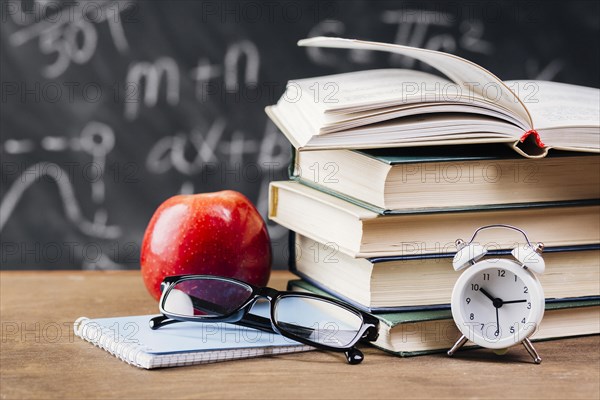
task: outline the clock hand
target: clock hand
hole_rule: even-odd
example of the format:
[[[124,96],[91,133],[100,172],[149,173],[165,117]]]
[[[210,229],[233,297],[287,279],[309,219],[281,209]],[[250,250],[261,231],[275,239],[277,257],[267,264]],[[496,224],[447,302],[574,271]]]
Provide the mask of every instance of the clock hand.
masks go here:
[[[503,301],[503,304],[508,304],[519,303],[523,303],[528,301],[525,299],[522,300],[517,300],[507,301]]]
[[[489,299],[493,302],[496,299],[488,293],[485,289],[481,288],[480,287],[480,292],[482,293]]]
[[[496,317],[497,325],[496,336],[500,335],[499,334],[500,327],[499,320],[499,307],[496,307]]]

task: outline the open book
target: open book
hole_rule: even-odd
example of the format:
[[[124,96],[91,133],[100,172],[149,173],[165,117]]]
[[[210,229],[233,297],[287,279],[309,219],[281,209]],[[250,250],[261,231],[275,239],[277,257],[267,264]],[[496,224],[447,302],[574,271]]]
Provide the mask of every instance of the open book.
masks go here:
[[[301,150],[346,148],[351,149],[485,143],[510,143],[518,153],[528,157],[544,157],[550,148],[587,152],[600,152],[600,89],[543,81],[503,81],[477,64],[447,53],[398,45],[340,38],[316,37],[299,41],[299,46],[307,46],[384,51],[411,57],[429,65],[443,74],[445,78],[430,73],[401,69],[384,69],[363,71],[290,81],[283,96],[275,106],[267,107],[266,112],[296,148]]]

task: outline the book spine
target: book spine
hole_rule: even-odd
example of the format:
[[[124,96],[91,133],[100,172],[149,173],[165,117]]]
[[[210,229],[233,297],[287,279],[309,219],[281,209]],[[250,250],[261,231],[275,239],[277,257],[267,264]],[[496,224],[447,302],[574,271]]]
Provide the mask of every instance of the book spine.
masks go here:
[[[288,175],[289,179],[294,179],[298,177],[298,174],[296,166],[298,158],[298,150],[291,146],[291,158],[290,162],[288,166]]]
[[[113,330],[109,328],[103,328],[98,324],[85,317],[80,317],[74,323],[74,331],[75,335],[103,349],[116,357],[129,364],[142,368],[150,368],[145,363],[143,364],[138,361],[138,355],[144,351],[143,347],[139,343],[129,340],[124,337],[119,335]]]
[[[539,148],[543,148],[547,146],[543,143],[539,134],[535,129],[531,129],[531,130],[526,131],[519,140],[522,144],[528,137],[532,136],[534,139],[536,144]]]
[[[552,147],[547,146],[543,143],[539,134],[536,130],[532,129],[525,132],[520,138],[520,139],[513,143],[512,148],[518,153],[528,158],[542,158],[547,156],[548,150]]]
[[[289,230],[288,239],[288,268],[290,272],[295,273],[296,273],[296,263],[297,259],[296,258],[297,254],[296,253],[296,234],[293,230]]]
[[[350,196],[337,191],[326,187],[320,184],[314,182],[308,179],[303,178],[300,176],[294,176],[290,179],[297,182],[303,185],[321,192],[338,198],[345,201],[381,215],[392,214],[396,212],[394,210],[390,210],[384,209]]]

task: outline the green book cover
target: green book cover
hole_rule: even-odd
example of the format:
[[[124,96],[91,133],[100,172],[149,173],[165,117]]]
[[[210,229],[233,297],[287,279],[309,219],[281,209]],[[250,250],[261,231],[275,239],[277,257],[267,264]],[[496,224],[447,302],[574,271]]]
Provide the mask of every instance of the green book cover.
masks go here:
[[[450,310],[429,310],[425,308],[423,310],[413,311],[407,311],[390,313],[372,314],[378,318],[382,322],[391,327],[405,323],[452,319],[452,315]],[[592,297],[579,300],[574,300],[546,303],[545,308],[547,310],[563,309],[581,307],[600,306],[600,297]],[[335,297],[303,280],[293,280],[288,283],[289,290],[297,290],[306,291],[329,297]]]
[[[466,146],[458,146],[449,153],[447,146],[437,146],[414,148],[391,148],[360,150],[354,150],[355,152],[374,159],[386,164],[391,165],[418,163],[449,162],[464,162],[488,160],[513,160],[524,161],[523,157],[516,153],[513,149],[508,146],[486,145],[470,145]],[[547,158],[570,157],[595,156],[591,153],[585,153],[561,151],[555,151],[548,154]],[[535,163],[536,160],[525,159],[528,162]]]

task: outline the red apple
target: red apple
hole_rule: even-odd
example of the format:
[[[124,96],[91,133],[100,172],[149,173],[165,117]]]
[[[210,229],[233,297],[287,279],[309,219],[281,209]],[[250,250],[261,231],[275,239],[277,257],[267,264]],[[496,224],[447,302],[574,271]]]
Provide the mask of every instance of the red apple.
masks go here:
[[[228,190],[213,193],[173,196],[158,207],[150,221],[144,236],[141,252],[141,271],[146,286],[152,296],[158,300],[160,296],[160,284],[165,276],[184,274],[204,274],[231,277],[256,285],[263,286],[267,284],[269,278],[271,265],[271,247],[267,229],[264,221],[252,203],[243,195],[237,192]]]

